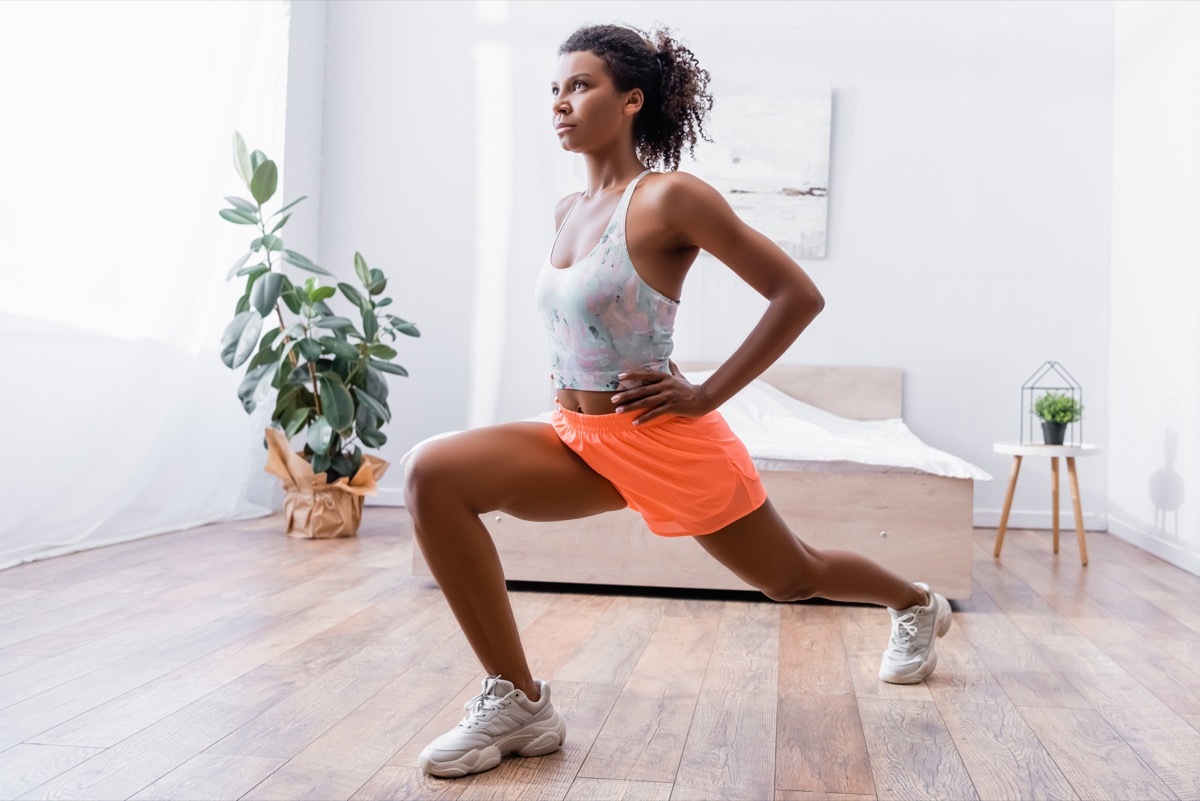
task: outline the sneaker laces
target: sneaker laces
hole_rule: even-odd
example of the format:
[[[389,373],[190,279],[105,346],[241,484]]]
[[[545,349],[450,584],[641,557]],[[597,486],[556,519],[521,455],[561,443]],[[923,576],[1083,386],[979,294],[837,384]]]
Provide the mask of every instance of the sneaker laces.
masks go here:
[[[889,651],[898,652],[908,654],[912,649],[918,632],[917,617],[914,612],[909,612],[901,616],[894,618],[892,634],[889,644]]]
[[[501,708],[505,705],[504,700],[492,694],[497,678],[488,678],[485,683],[483,691],[465,704],[464,708],[467,714],[460,722],[458,726],[470,729],[486,721],[491,717],[490,713]]]

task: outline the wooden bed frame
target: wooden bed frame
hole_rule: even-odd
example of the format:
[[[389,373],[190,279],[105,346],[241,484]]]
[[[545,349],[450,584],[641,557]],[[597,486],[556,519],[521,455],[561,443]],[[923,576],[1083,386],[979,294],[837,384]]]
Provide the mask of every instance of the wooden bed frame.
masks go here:
[[[973,481],[919,473],[766,471],[759,471],[771,501],[800,538],[818,548],[853,549],[916,581],[925,581],[948,598],[970,598]],[[706,554],[690,537],[665,538],[651,534],[637,513],[625,509],[571,521],[531,523],[501,512],[480,516],[494,538],[508,580],[678,588],[754,590]],[[902,371],[897,368],[798,366],[775,365],[761,377],[788,394],[824,410],[858,421],[901,417]],[[430,575],[418,548],[413,548],[413,574]],[[712,364],[680,364],[685,372],[712,368]]]

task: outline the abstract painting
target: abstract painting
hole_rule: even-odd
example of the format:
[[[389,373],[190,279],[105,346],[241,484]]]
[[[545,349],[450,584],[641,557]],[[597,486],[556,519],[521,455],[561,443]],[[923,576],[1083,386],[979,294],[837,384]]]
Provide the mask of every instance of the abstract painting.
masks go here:
[[[689,161],[685,151],[680,169],[700,177],[722,193],[740,218],[772,239],[793,258],[823,258],[826,254],[827,203],[832,107],[832,90],[826,88],[772,93],[769,98],[760,94],[722,92],[715,102],[706,129],[714,142],[697,142],[694,161]]]

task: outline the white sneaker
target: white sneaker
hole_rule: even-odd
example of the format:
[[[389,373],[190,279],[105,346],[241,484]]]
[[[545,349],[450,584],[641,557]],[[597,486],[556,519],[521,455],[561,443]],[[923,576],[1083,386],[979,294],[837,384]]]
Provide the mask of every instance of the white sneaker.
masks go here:
[[[565,738],[565,725],[551,704],[549,684],[535,678],[540,694],[539,700],[533,703],[524,692],[515,689],[511,682],[494,676],[483,681],[483,691],[465,705],[466,715],[453,730],[438,737],[424,749],[419,758],[419,765],[426,773],[441,777],[459,777],[488,770],[497,766],[504,754],[513,753],[528,757],[552,753],[560,748]]]
[[[932,592],[927,584],[919,582],[915,585],[926,591],[930,598],[929,606],[913,606],[903,610],[887,609],[892,618],[892,632],[888,647],[884,653],[879,675],[883,681],[895,684],[912,684],[920,682],[932,673],[937,664],[935,645],[936,637],[944,636],[950,627],[952,611],[948,602],[942,595]]]

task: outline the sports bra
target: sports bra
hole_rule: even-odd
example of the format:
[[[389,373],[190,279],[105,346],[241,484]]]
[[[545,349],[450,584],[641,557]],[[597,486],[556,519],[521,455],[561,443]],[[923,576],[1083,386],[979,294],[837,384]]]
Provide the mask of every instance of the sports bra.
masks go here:
[[[670,373],[668,360],[673,348],[673,328],[678,303],[648,286],[633,267],[626,244],[626,219],[629,200],[638,181],[652,170],[645,170],[629,183],[597,245],[581,260],[567,268],[555,268],[550,260],[557,238],[579,199],[572,205],[557,232],[535,284],[535,298],[548,334],[552,375],[557,388],[604,391],[625,388],[617,375],[628,370],[647,369]]]

